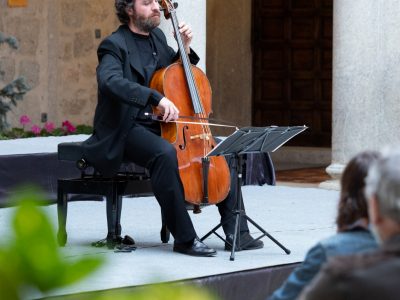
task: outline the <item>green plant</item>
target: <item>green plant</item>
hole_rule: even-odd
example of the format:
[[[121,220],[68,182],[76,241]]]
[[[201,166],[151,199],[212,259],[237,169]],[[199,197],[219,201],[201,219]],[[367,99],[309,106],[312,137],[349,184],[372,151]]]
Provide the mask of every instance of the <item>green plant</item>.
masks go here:
[[[32,291],[40,291],[44,293],[75,283],[87,276],[100,267],[103,261],[101,258],[87,257],[72,262],[63,258],[56,241],[56,236],[49,219],[38,204],[45,197],[37,190],[30,187],[25,187],[14,193],[12,203],[18,204],[10,226],[13,234],[11,238],[6,240],[0,240],[0,299],[14,300],[25,299],[32,299]],[[155,284],[128,290],[116,290],[100,291],[81,294],[68,295],[67,299],[92,300],[184,300],[188,299],[195,300],[218,300],[211,293],[204,289],[180,283]]]
[[[26,188],[16,193],[13,200],[19,203],[12,221],[13,236],[10,240],[2,241],[0,245],[0,294],[2,299],[20,299],[29,298],[29,294],[34,290],[38,290],[42,292],[47,292],[76,282],[88,275],[102,264],[102,260],[98,258],[87,257],[73,262],[63,259],[58,247],[55,234],[51,224],[46,215],[37,204],[43,198],[40,193],[30,188]]]
[[[4,132],[9,126],[6,119],[7,113],[11,110],[12,106],[17,106],[17,101],[21,101],[28,90],[29,91],[31,89],[22,76],[5,85],[1,90],[0,88],[0,133]],[[8,44],[12,49],[18,49],[19,46],[16,38],[11,36],[7,37],[2,33],[0,31],[0,46],[4,43]],[[0,70],[0,78],[4,75],[4,71]]]
[[[195,300],[218,300],[218,298],[206,289],[181,283],[171,283],[167,284],[154,284],[127,290],[113,290],[94,292],[83,294],[68,295],[67,299],[70,300],[188,300],[186,299]]]

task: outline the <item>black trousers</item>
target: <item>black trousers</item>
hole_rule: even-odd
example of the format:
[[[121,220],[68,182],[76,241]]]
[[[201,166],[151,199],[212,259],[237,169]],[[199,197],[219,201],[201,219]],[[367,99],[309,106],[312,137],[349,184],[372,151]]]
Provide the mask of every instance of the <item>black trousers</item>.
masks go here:
[[[127,138],[124,156],[126,160],[131,161],[136,164],[144,167],[149,170],[153,192],[163,212],[166,224],[171,233],[174,237],[176,243],[185,243],[191,241],[197,236],[189,215],[186,209],[184,195],[184,191],[179,172],[176,151],[173,145],[160,137],[158,127],[150,127],[138,125],[134,125],[131,129]],[[230,220],[223,227],[225,234],[234,232],[235,218],[231,217],[236,198],[236,173],[234,170],[231,174],[231,191],[226,199],[217,205],[221,216],[221,221]],[[241,221],[241,231],[248,231],[246,220]]]

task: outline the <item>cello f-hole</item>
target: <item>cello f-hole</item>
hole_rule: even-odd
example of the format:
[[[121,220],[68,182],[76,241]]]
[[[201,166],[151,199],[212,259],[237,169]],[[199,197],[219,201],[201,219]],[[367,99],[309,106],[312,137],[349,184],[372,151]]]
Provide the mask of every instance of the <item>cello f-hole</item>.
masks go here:
[[[185,131],[189,129],[187,125],[183,126],[182,130],[183,142],[184,142],[182,146],[182,144],[180,145],[179,146],[180,149],[183,150],[186,148],[186,138]]]

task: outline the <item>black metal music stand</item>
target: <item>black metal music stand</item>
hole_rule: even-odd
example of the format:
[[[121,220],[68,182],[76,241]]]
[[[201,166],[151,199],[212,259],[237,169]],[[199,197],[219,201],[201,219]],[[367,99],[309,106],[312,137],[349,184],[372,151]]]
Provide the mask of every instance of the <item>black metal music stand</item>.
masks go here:
[[[235,251],[237,246],[240,245],[240,234],[237,240],[241,216],[245,218],[264,234],[254,240],[258,240],[266,236],[286,252],[286,254],[290,254],[290,250],[286,248],[249,217],[242,208],[242,201],[240,201],[242,180],[242,155],[247,153],[270,152],[275,151],[293,137],[307,129],[307,126],[296,126],[286,127],[271,126],[267,127],[246,127],[238,130],[218,144],[207,156],[233,155],[235,160],[237,171],[237,183],[236,202],[230,218],[219,224],[200,239],[203,241],[213,233],[225,242],[229,243],[215,231],[229,221],[231,217],[235,217],[235,226],[232,249],[230,259],[232,262],[235,258]],[[247,244],[241,246],[245,247]]]

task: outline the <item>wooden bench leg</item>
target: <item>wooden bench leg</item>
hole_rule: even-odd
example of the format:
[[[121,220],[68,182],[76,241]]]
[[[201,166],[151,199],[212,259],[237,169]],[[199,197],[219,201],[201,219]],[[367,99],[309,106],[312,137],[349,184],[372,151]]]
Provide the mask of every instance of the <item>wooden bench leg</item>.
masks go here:
[[[117,237],[121,236],[122,230],[120,219],[121,219],[122,203],[122,196],[118,196],[117,199],[117,209],[116,213],[115,228],[115,232]]]
[[[120,221],[117,215],[121,216],[120,215],[121,210],[118,205],[122,203],[122,197],[117,194],[117,189],[113,183],[111,190],[106,196],[107,223],[108,231],[106,241],[107,239],[107,247],[111,249],[114,248],[115,244],[117,240],[117,226],[119,229],[120,225],[119,226]]]
[[[122,228],[120,222],[122,207],[122,196],[113,195],[115,196],[111,197],[107,197],[106,201],[107,201],[106,207],[107,213],[107,220],[108,236],[116,238],[121,236]],[[113,198],[116,197],[116,200]]]
[[[161,241],[164,243],[168,243],[168,242],[170,238],[170,232],[167,227],[166,224],[164,214],[162,210],[161,209],[162,226],[160,234],[161,238]]]
[[[58,220],[58,224],[59,226],[57,236],[58,244],[61,246],[65,246],[65,245],[67,241],[66,222],[67,216],[67,193],[66,195],[61,187],[60,189],[60,184],[58,184],[57,195],[57,200]]]

